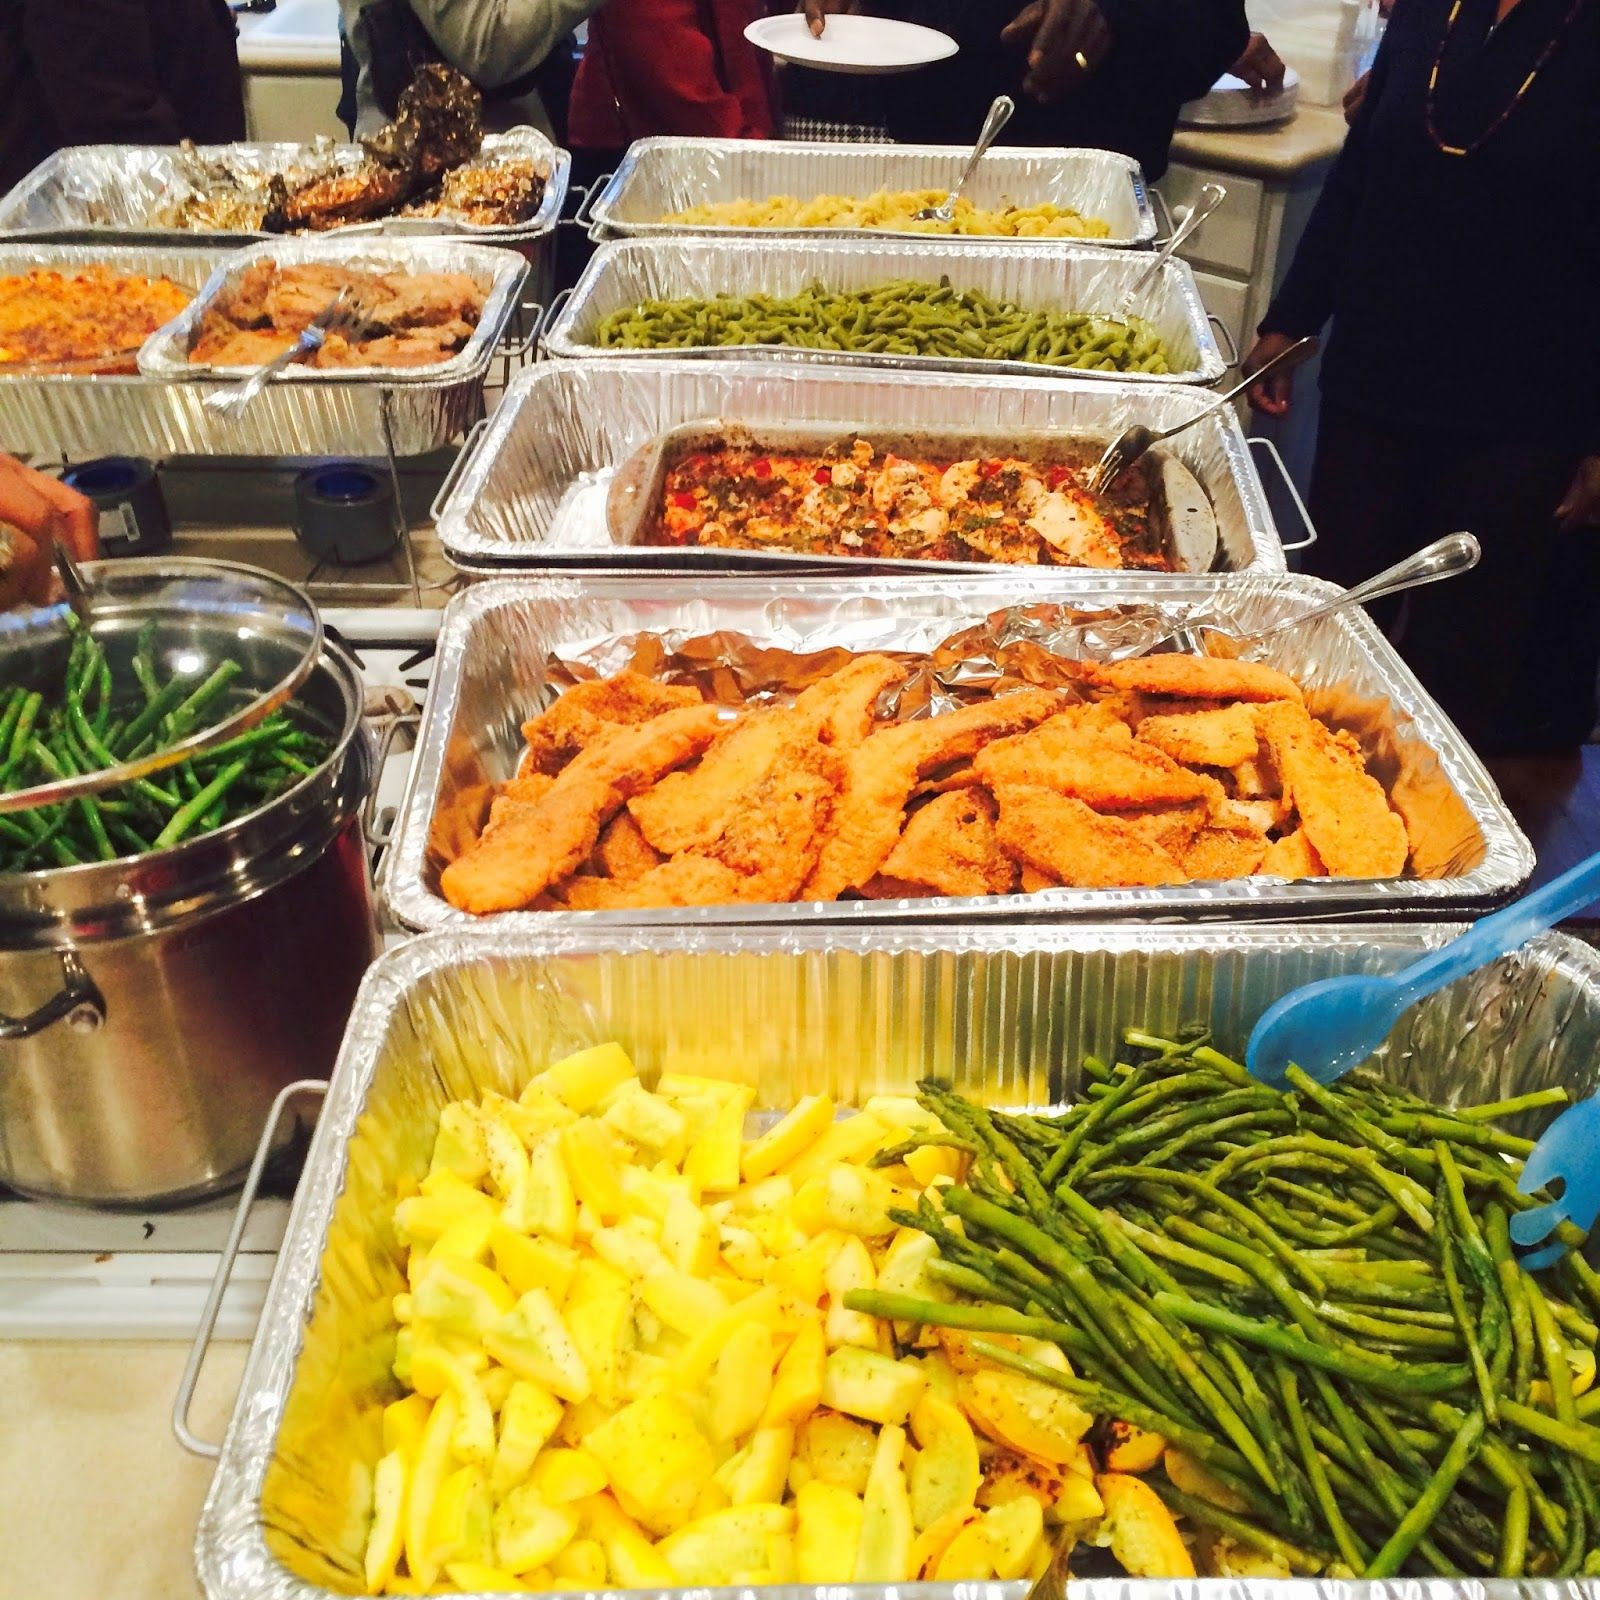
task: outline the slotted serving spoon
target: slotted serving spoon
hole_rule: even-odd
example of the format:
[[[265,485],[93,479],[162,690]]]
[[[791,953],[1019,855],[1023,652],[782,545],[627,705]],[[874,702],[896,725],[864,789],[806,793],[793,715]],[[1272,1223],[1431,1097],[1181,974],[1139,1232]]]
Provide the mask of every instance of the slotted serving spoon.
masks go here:
[[[1236,633],[1213,623],[1180,624],[1125,654],[1144,655],[1163,653],[1211,654],[1208,641],[1215,639],[1227,646],[1225,654],[1240,655],[1287,631],[1368,601],[1458,575],[1476,566],[1482,551],[1474,535],[1462,531],[1433,542],[1396,565],[1310,609],[1251,633]]]
[[[1256,1077],[1283,1088],[1291,1063],[1321,1084],[1334,1082],[1374,1054],[1404,1012],[1428,995],[1508,953],[1600,895],[1600,854],[1595,855],[1513,904],[1476,922],[1468,932],[1398,973],[1387,976],[1352,975],[1322,980],[1296,989],[1270,1006],[1254,1026],[1246,1049],[1246,1066]],[[1562,1135],[1556,1154],[1564,1156],[1569,1152],[1568,1136]],[[1585,1108],[1573,1107],[1559,1122]],[[1585,1124],[1598,1113],[1586,1113]]]
[[[1142,294],[1177,250],[1220,205],[1227,192],[1223,185],[1209,181],[1201,189],[1190,211],[1146,268],[1117,300],[1109,312],[1095,314],[1097,320],[1127,325],[1127,321]]]
[[[1084,479],[1085,487],[1093,493],[1103,493],[1152,447],[1194,426],[1230,403],[1273,371],[1299,365],[1316,350],[1317,338],[1308,336],[1297,341],[1266,362],[1256,371],[1189,418],[1165,429],[1155,430],[1141,424],[1132,424],[1115,437]]]
[[[951,191],[937,207],[922,207],[912,215],[914,221],[931,221],[948,224],[954,221],[954,207],[964,188],[971,179],[981,160],[1011,117],[1016,105],[1010,96],[1000,95],[992,102],[968,162]]]

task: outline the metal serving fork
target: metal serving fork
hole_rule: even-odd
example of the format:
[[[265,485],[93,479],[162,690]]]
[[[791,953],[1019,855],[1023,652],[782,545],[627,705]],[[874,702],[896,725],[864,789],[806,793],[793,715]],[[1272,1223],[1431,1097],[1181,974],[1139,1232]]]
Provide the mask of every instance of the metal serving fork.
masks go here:
[[[1132,424],[1112,440],[1097,463],[1086,474],[1083,485],[1093,493],[1103,493],[1153,446],[1195,425],[1230,403],[1275,369],[1299,365],[1312,354],[1318,343],[1313,336],[1298,340],[1263,365],[1258,370],[1189,418],[1163,430],[1156,430],[1140,424]]]
[[[1141,295],[1176,251],[1220,205],[1228,192],[1223,185],[1212,182],[1203,186],[1190,211],[1146,268],[1117,300],[1109,312],[1095,314],[1097,320],[1125,325]]]
[[[1437,540],[1396,565],[1310,609],[1253,632],[1237,633],[1215,623],[1188,623],[1176,625],[1153,640],[1121,653],[1128,656],[1164,653],[1212,654],[1207,645],[1212,638],[1226,646],[1225,654],[1235,657],[1256,649],[1266,641],[1315,620],[1396,592],[1425,585],[1472,569],[1480,560],[1481,548],[1473,534],[1461,532]]]
[[[304,328],[291,346],[235,385],[208,394],[201,402],[205,410],[230,420],[238,417],[277,373],[321,348],[329,332],[354,322],[357,317],[351,290],[347,285]]]
[[[956,183],[943,202],[936,207],[923,207],[913,214],[913,221],[934,221],[949,225],[954,219],[954,207],[962,191],[971,179],[979,163],[1012,115],[1016,105],[1009,96],[1000,95],[992,102],[969,160]]]

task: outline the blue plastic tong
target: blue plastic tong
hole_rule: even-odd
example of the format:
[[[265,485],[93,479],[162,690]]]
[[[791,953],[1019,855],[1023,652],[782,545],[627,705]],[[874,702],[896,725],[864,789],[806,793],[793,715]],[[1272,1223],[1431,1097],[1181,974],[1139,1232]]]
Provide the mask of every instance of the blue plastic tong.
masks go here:
[[[1282,1088],[1291,1062],[1322,1084],[1332,1082],[1372,1056],[1403,1013],[1429,994],[1515,949],[1600,895],[1600,857],[1598,853],[1517,902],[1475,923],[1469,931],[1396,974],[1385,976],[1346,976],[1323,980],[1298,988],[1271,1005],[1254,1026],[1246,1051],[1246,1065],[1255,1076]],[[1600,1215],[1600,1096],[1566,1108],[1548,1127],[1526,1161],[1518,1189],[1530,1195],[1558,1180],[1565,1185],[1560,1198],[1511,1218],[1510,1234],[1524,1248],[1542,1242],[1565,1220],[1586,1231]],[[1531,1270],[1550,1264],[1568,1247],[1558,1242],[1523,1260]]]

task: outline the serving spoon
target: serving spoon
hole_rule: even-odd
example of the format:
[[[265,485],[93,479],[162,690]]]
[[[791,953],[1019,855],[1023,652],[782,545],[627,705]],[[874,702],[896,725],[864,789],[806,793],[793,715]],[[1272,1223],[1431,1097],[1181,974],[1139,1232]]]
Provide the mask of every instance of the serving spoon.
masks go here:
[[[1110,442],[1101,457],[1085,476],[1084,485],[1091,493],[1102,494],[1154,445],[1190,428],[1229,404],[1274,370],[1299,365],[1313,353],[1317,345],[1316,337],[1308,336],[1297,341],[1266,362],[1256,371],[1189,418],[1160,431],[1141,424],[1131,424]]]
[[[944,201],[936,207],[924,207],[913,213],[913,220],[923,222],[937,222],[948,225],[954,221],[954,209],[963,189],[971,179],[981,160],[1011,117],[1016,105],[1010,96],[1000,95],[995,98],[990,107],[973,150],[965,168]]]
[[[1600,891],[1600,856],[1599,852],[1519,901],[1474,923],[1470,930],[1398,973],[1387,976],[1352,975],[1321,980],[1295,989],[1271,1005],[1253,1027],[1246,1050],[1246,1066],[1253,1075],[1277,1087],[1286,1087],[1291,1064],[1322,1085],[1335,1081],[1376,1053],[1402,1014],[1428,995],[1508,953],[1593,900]]]
[[[1202,188],[1189,212],[1146,268],[1114,304],[1110,313],[1096,313],[1097,320],[1125,325],[1140,296],[1178,249],[1220,205],[1227,192],[1223,185],[1209,181]]]

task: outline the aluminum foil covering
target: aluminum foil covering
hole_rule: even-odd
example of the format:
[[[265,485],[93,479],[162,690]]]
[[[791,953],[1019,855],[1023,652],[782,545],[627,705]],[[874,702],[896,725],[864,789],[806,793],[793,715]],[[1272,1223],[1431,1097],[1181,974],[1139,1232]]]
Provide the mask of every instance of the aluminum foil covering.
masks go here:
[[[754,568],[787,572],[824,563],[818,558],[775,552],[663,547],[618,543],[607,517],[607,497],[617,470],[635,451],[680,424],[712,420],[749,425],[823,423],[872,430],[961,429],[983,432],[1057,432],[1109,439],[1135,421],[1161,430],[1215,403],[1210,393],[1127,382],[1068,383],[1036,377],[1020,379],[822,369],[803,373],[769,362],[619,361],[541,363],[515,378],[440,514],[436,527],[446,558],[463,571],[492,572],[515,566],[600,566],[643,570]],[[1278,534],[1236,416],[1223,407],[1163,446],[1191,470],[1210,500],[1219,528],[1218,568],[1239,571],[1282,571],[1284,559]],[[853,575],[886,565],[910,572],[993,570],[975,563],[881,563],[852,560],[837,564]]]
[[[847,1105],[875,1093],[903,1093],[930,1074],[989,1104],[1050,1107],[1074,1097],[1085,1052],[1113,1058],[1125,1026],[1168,1032],[1200,1020],[1236,1055],[1264,1006],[1299,984],[1332,975],[1393,973],[1459,931],[1456,927],[1330,926],[1316,928],[1073,928],[682,931],[665,948],[658,932],[454,931],[414,941],[380,959],[362,986],[308,1157],[196,1538],[197,1571],[208,1600],[318,1600],[359,1591],[382,1406],[397,1397],[391,1297],[406,1287],[391,1217],[396,1195],[425,1174],[442,1104],[492,1089],[513,1096],[550,1060],[585,1044],[618,1038],[645,1071],[737,1072],[755,1087],[759,1110],[787,1110],[802,1093],[825,1092]],[[1407,1012],[1379,1055],[1379,1067],[1415,1092],[1449,1104],[1490,1100],[1560,1083],[1578,1097],[1600,1088],[1600,952],[1549,933]],[[1547,1580],[1072,1580],[1081,1600],[1570,1600],[1576,1586]],[[1025,1582],[656,1591],[742,1600],[1022,1600]],[[1515,1131],[1535,1136],[1552,1112],[1520,1118]]]
[[[140,374],[161,380],[242,379],[256,370],[255,365],[229,366],[192,363],[189,354],[198,339],[204,315],[247,270],[264,261],[284,267],[314,263],[380,272],[464,274],[487,296],[477,325],[463,347],[446,361],[407,367],[373,365],[320,369],[295,362],[279,372],[271,382],[313,385],[365,380],[401,385],[417,382],[480,382],[514,308],[528,273],[528,262],[516,251],[423,236],[413,239],[280,238],[230,254],[217,266],[200,294],[178,317],[150,337],[139,352]]]
[[[130,454],[155,459],[186,455],[302,456],[315,455],[420,455],[446,444],[469,428],[483,413],[482,377],[487,358],[473,377],[442,382],[380,383],[335,379],[315,384],[270,384],[236,420],[208,413],[201,402],[220,385],[206,381],[161,382],[142,376],[0,375],[0,449],[19,454],[84,459],[107,454]],[[0,243],[0,276],[41,266],[72,272],[98,263],[123,272],[168,276],[199,291],[231,251],[146,245]]]
[[[384,892],[391,914],[404,927],[471,926],[478,920],[449,906],[438,890],[439,873],[480,831],[495,784],[513,776],[522,748],[521,724],[574,679],[628,667],[698,684],[709,697],[728,704],[785,693],[841,663],[829,652],[883,650],[927,654],[952,641],[901,695],[900,716],[931,708],[1022,667],[1037,681],[1049,672],[1039,650],[1070,656],[1122,653],[1152,627],[1180,620],[1255,629],[1311,608],[1336,591],[1320,580],[1284,574],[1201,576],[1054,573],[1048,583],[984,575],[964,580],[798,578],[777,589],[768,578],[722,575],[711,586],[665,575],[490,580],[455,596],[444,614],[430,695],[386,869]],[[860,923],[873,921],[1050,917],[1210,920],[1245,917],[1424,914],[1489,905],[1511,894],[1533,870],[1533,853],[1478,759],[1363,612],[1345,612],[1288,632],[1267,646],[1265,659],[1302,683],[1310,709],[1334,728],[1348,728],[1409,826],[1417,875],[1388,880],[1251,878],[1154,888],[1052,889],[1031,895],[509,914],[511,919],[545,925]]]
[[[809,365],[848,365],[1164,384],[1216,382],[1226,370],[1188,264],[1169,259],[1135,308],[1165,343],[1173,370],[1167,374],[1101,373],[1025,362],[800,349],[783,346],[697,347],[648,351],[607,349],[594,343],[596,325],[607,315],[651,299],[763,293],[786,297],[819,281],[832,290],[851,291],[905,278],[936,283],[945,275],[959,289],[975,289],[1028,308],[1107,312],[1150,264],[1144,256],[1055,240],[1047,253],[1027,243],[962,239],[917,242],[856,236],[850,238],[786,239],[676,237],[622,240],[599,246],[571,296],[544,333],[544,347],[552,356],[596,358],[681,358],[687,354],[718,358],[778,360]]]
[[[289,168],[359,162],[363,153],[359,146],[318,143],[242,143],[196,147],[191,155],[175,146],[95,145],[66,147],[50,156],[0,200],[0,237],[202,245],[276,237],[261,231],[209,232],[170,225],[160,220],[174,202],[195,191],[191,175],[199,162],[211,163],[242,176],[264,178]],[[487,227],[447,218],[386,218],[329,231],[343,237],[380,235],[458,237],[499,244],[522,243],[552,235],[569,187],[571,158],[533,127],[523,127],[485,135],[481,151],[486,155],[525,154],[548,169],[545,190],[536,214],[522,223]]]
[[[862,237],[860,229],[758,229],[663,221],[670,214],[701,204],[789,195],[804,199],[822,195],[867,196],[876,192],[953,188],[970,155],[970,147],[660,138],[636,140],[590,210],[598,233],[626,237],[686,232],[711,236]],[[1053,204],[1108,223],[1110,235],[1088,241],[1105,248],[1147,245],[1157,229],[1139,163],[1121,154],[1093,149],[1001,147],[986,154],[963,194],[974,206],[985,209]],[[872,230],[871,237],[926,239],[928,234],[909,230]],[[1064,242],[1058,237],[1017,241],[1049,250]]]

